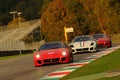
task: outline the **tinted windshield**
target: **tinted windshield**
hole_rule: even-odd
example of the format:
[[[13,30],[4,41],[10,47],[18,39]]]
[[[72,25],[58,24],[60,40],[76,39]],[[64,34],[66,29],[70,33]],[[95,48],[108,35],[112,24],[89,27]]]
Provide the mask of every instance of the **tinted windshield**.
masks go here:
[[[78,37],[73,40],[73,42],[87,41],[90,40],[90,37],[85,37],[87,36],[83,37]]]
[[[105,38],[106,36],[102,34],[95,34],[97,35],[93,35],[93,38],[97,40],[100,38]]]
[[[43,45],[42,45],[39,50],[44,50],[51,49],[64,48],[65,47],[64,44],[60,43],[47,43]]]

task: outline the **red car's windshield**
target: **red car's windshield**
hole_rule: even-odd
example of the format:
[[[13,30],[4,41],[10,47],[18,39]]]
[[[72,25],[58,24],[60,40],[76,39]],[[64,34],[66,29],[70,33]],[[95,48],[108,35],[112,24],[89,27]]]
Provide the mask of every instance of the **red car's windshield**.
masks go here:
[[[97,40],[100,38],[104,38],[108,37],[103,34],[96,34],[92,36],[94,37],[93,38]]]
[[[41,50],[54,49],[60,48],[64,48],[66,46],[64,44],[60,43],[47,43],[43,45],[38,49]]]

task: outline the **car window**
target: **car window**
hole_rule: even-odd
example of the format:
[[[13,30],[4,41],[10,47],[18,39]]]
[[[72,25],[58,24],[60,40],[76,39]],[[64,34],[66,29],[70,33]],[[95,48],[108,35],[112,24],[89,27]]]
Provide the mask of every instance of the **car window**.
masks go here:
[[[93,35],[93,38],[97,40],[100,38],[105,38],[106,36],[102,34],[95,34],[97,35]]]
[[[82,37],[78,37],[73,40],[73,42],[75,42],[86,41],[91,40],[91,38],[86,36]]]
[[[45,44],[40,47],[39,50],[44,50],[51,49],[64,48],[65,47],[64,44],[58,43],[48,43],[50,44]]]

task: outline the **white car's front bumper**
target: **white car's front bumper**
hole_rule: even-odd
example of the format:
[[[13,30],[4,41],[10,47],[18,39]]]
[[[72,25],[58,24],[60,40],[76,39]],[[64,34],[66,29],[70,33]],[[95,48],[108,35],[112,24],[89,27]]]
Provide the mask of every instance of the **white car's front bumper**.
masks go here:
[[[96,48],[92,46],[88,47],[82,47],[76,48],[72,48],[72,53],[74,54],[78,52],[92,52],[96,51]]]

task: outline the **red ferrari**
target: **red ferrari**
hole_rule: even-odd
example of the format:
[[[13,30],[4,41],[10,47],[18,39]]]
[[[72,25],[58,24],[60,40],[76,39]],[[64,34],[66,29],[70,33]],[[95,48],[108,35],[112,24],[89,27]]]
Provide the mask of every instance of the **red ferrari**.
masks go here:
[[[112,41],[111,40],[107,35],[103,34],[95,34],[91,36],[95,39],[96,39],[99,46],[100,47],[111,47],[112,45]]]
[[[34,54],[34,66],[41,66],[45,64],[49,64],[60,63],[64,63],[73,62],[73,60],[72,49],[65,44],[66,43],[60,42],[48,42],[46,43],[40,47],[38,51],[35,53]]]

